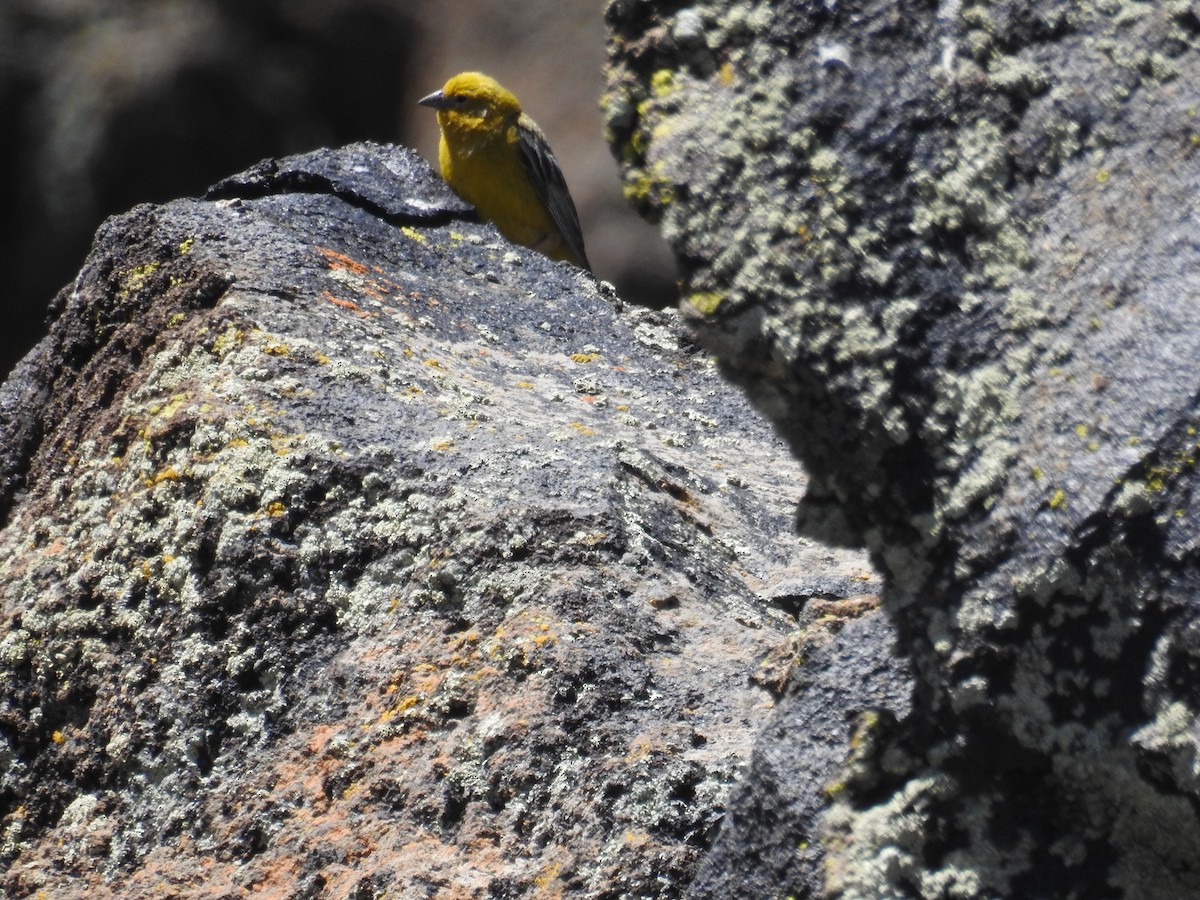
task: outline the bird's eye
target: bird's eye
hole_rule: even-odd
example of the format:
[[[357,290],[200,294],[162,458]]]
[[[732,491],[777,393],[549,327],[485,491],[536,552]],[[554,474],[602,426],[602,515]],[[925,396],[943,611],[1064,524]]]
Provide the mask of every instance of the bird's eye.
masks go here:
[[[459,106],[464,106],[467,102],[468,99],[466,95],[453,95],[451,99],[452,99],[455,104]]]

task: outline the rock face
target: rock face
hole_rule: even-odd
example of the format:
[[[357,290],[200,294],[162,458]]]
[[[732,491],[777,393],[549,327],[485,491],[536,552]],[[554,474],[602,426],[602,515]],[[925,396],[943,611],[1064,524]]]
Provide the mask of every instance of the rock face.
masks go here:
[[[138,208],[105,224],[75,284],[58,297],[51,335],[21,364],[0,394],[0,586],[0,809],[5,896],[678,897],[697,872],[734,784],[779,696],[837,697],[847,710],[880,704],[903,716],[908,688],[865,556],[794,537],[789,514],[805,480],[783,444],[683,335],[675,313],[633,312],[584,272],[503,243],[491,227],[480,226],[410,150],[359,145],[264,163],[211,189],[206,198]],[[834,777],[854,721],[829,704],[811,725],[813,785]],[[805,694],[803,657],[826,661]]]
[[[802,723],[764,733],[753,772],[692,895],[722,897],[751,882],[765,892],[854,897],[1179,897],[1200,895],[1200,724],[1196,469],[1200,423],[1200,58],[1195,51],[1200,19],[1195,3],[689,3],[611,2],[611,73],[605,106],[630,193],[640,197],[686,264],[688,301],[697,332],[795,449],[811,478],[799,517],[803,534],[868,548],[885,577],[884,603],[917,679],[911,713],[864,722],[843,778],[823,797],[803,793]],[[764,867],[764,848],[804,823],[820,825]],[[787,808],[773,829],[754,812]]]

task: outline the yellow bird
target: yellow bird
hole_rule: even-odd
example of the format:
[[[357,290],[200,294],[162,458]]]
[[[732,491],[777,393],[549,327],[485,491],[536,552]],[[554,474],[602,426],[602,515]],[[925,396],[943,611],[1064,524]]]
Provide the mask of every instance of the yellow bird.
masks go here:
[[[535,249],[555,260],[566,260],[589,271],[578,215],[559,166],[539,126],[522,111],[518,98],[489,76],[472,71],[453,76],[441,89],[421,99],[418,103],[436,109],[440,128],[439,161],[443,179],[466,201],[474,206],[482,217],[493,222],[508,240]]]

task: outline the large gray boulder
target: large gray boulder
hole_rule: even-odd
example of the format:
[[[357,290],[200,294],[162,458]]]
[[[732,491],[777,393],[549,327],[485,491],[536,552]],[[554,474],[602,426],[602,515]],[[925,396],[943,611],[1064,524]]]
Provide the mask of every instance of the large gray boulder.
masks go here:
[[[75,283],[57,298],[53,329],[0,391],[0,816],[0,895],[19,897],[291,896],[314,897],[679,896],[694,876],[761,729],[808,653],[841,653],[849,673],[888,657],[876,577],[862,554],[833,551],[792,534],[790,514],[805,480],[783,443],[688,339],[675,314],[631,310],[585,272],[509,245],[479,223],[415,154],[402,148],[358,145],[261,164],[194,199],[137,208],[106,223]],[[813,725],[834,769],[853,722],[839,714]],[[907,679],[898,659],[863,685],[905,704]]]
[[[608,6],[611,69],[605,107],[629,192],[657,219],[686,267],[685,298],[700,339],[789,441],[811,477],[798,519],[804,535],[868,549],[885,578],[884,604],[917,680],[909,714],[865,721],[843,773],[821,796],[804,790],[807,744],[800,719],[765,734],[743,793],[693,896],[728,896],[753,883],[761,896],[930,897],[1180,897],[1200,895],[1200,656],[1197,477],[1200,430],[1200,12],[1192,2],[1073,3],[707,2],[686,5],[615,0]]]

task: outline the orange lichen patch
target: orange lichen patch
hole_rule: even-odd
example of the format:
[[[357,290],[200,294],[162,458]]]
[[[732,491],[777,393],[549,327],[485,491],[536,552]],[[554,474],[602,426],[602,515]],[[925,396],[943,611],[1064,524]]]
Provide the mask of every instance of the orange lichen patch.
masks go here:
[[[433,308],[441,306],[443,303],[436,298],[422,293],[416,290],[407,291],[406,299],[401,299],[398,305],[402,307],[412,307],[411,301],[423,302],[427,308]]]
[[[562,847],[516,859],[488,817],[468,807],[450,843],[414,823],[414,815],[437,817],[441,802],[440,779],[461,768],[463,732],[439,703],[448,692],[474,708],[473,717],[494,711],[496,725],[507,737],[536,726],[550,700],[541,678],[511,678],[511,663],[493,667],[477,650],[488,639],[488,630],[453,632],[434,629],[382,635],[331,663],[343,674],[357,673],[364,690],[345,707],[337,721],[308,726],[281,737],[271,760],[249,785],[233,783],[202,798],[202,813],[217,843],[244,849],[223,856],[207,853],[196,842],[158,847],[124,877],[119,895],[102,883],[72,882],[71,895],[196,898],[214,896],[284,898],[296,896],[312,878],[317,858],[323,896],[352,897],[373,880],[390,896],[412,884],[423,885],[429,897],[484,899],[499,880],[527,885],[533,898],[566,898],[579,861]],[[504,633],[527,654],[552,643],[563,628],[573,628],[546,609],[513,610]],[[265,820],[273,823],[269,846],[245,856],[246,843]],[[377,722],[383,709],[392,710],[392,723],[364,735],[362,723]],[[413,709],[419,719],[398,728],[404,709]],[[54,897],[53,881],[40,882]]]
[[[352,289],[366,295],[379,302],[393,294],[403,294],[403,287],[387,276],[380,267],[365,265],[334,249],[317,246],[316,251],[325,258],[327,266],[335,278]]]
[[[190,839],[182,838],[173,846],[155,848],[143,861],[139,869],[122,878],[121,896],[153,896],[187,898],[234,896],[242,894],[243,883],[237,877],[237,867],[227,862],[220,862],[211,856],[198,856]],[[105,892],[104,882],[95,884],[91,896],[114,896]],[[298,860],[293,860],[293,879],[299,869]],[[254,896],[271,896],[258,893]],[[280,896],[278,888],[274,896]]]
[[[548,701],[542,698],[525,693],[513,693],[506,689],[503,671],[488,664],[477,672],[469,680],[480,687],[475,699],[474,713],[479,716],[499,715],[504,721],[504,730],[510,737],[529,731],[531,719],[539,718]],[[494,684],[486,683],[493,680]]]
[[[420,664],[413,669],[408,678],[408,684],[413,691],[420,693],[431,694],[440,687],[446,673],[443,668],[430,664]]]
[[[379,314],[362,310],[357,303],[337,297],[329,291],[324,291],[323,295],[327,300],[335,305],[353,312],[364,318],[371,317],[375,317]]]
[[[559,641],[560,635],[556,629],[563,623],[537,610],[523,610],[497,626],[489,639],[483,642],[480,650],[481,658],[526,668],[545,655],[546,651]]]
[[[474,651],[480,638],[478,631],[473,628],[471,630],[457,634],[451,639],[451,646],[455,653],[452,658],[458,658],[459,652],[468,649]]]
[[[324,752],[330,740],[337,735],[343,732],[342,727],[330,725],[318,725],[313,727],[309,740],[304,749],[305,755],[317,755]]]
[[[302,858],[289,854],[281,854],[270,860],[259,864],[256,876],[244,886],[253,896],[273,900],[283,900],[291,894],[302,865]]]
[[[352,301],[344,300],[335,296],[330,291],[326,291],[322,293],[328,300],[338,306],[355,311],[362,312],[357,304]]]
[[[54,538],[49,544],[40,550],[40,553],[45,556],[54,556],[64,552],[66,546],[60,538]]]
[[[324,256],[330,269],[342,269],[358,275],[366,275],[371,271],[367,266],[354,260],[349,256],[329,248],[317,246],[316,249],[318,253]]]

